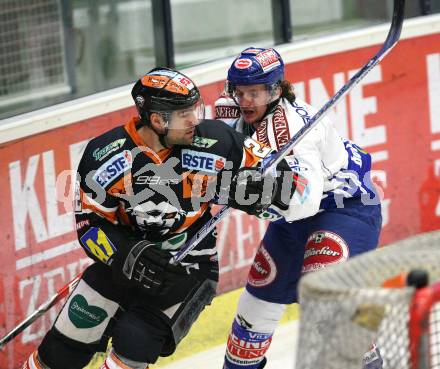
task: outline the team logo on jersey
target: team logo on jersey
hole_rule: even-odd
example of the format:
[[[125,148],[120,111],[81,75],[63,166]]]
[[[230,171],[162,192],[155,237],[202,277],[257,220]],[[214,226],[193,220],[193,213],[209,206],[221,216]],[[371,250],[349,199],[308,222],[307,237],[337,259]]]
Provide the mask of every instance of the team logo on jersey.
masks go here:
[[[218,140],[207,138],[206,137],[194,136],[192,145],[198,147],[205,148],[209,148],[216,144],[218,141]]]
[[[130,150],[125,150],[112,157],[102,165],[98,169],[93,176],[93,179],[100,185],[104,188],[119,176],[127,170],[131,168],[133,159]]]
[[[126,140],[125,138],[123,139],[119,139],[110,143],[103,148],[98,148],[94,150],[92,154],[96,161],[100,161],[106,157],[111,153],[115,151],[116,151],[122,147]]]
[[[262,242],[254,259],[248,278],[248,283],[253,287],[262,287],[272,283],[275,278],[276,278],[277,272],[276,264],[269,253],[265,248],[263,242]]]
[[[182,167],[186,169],[208,172],[212,173],[216,173],[223,169],[226,163],[226,158],[213,154],[196,151],[187,149],[182,149]]]
[[[349,255],[349,250],[345,241],[338,234],[328,231],[317,231],[310,235],[307,241],[305,251],[302,272],[305,273],[307,272],[321,269],[330,264],[336,264],[345,261]]]
[[[158,204],[157,204],[152,201],[147,201],[147,202],[137,205],[133,208],[128,208],[126,212],[134,218],[140,229],[144,230],[148,236],[148,232],[164,235],[175,230],[183,224],[186,217],[186,212],[183,210],[175,207],[169,203],[164,201]]]

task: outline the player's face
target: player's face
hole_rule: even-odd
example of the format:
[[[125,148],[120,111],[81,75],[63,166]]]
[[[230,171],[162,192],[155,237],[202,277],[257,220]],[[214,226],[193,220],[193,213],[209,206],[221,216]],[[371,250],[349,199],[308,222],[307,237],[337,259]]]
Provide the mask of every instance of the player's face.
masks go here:
[[[204,109],[203,102],[200,102],[189,108],[178,110],[172,112],[170,122],[169,122],[167,138],[168,142],[173,145],[188,145],[192,143],[193,137],[195,132],[195,128],[201,121],[204,117]]]
[[[249,124],[260,122],[263,118],[267,108],[267,104],[269,104],[273,99],[273,97],[268,90],[266,85],[262,84],[257,85],[241,86],[236,86],[234,93],[234,99],[238,104],[241,110],[242,115],[245,122]]]

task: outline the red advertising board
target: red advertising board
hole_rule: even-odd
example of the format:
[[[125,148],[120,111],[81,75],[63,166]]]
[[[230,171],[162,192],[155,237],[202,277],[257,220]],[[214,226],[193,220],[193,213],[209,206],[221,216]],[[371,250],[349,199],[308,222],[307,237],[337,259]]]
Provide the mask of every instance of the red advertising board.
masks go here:
[[[341,133],[349,137],[373,155],[376,183],[382,188],[384,222],[381,240],[382,245],[419,233],[440,228],[440,34],[403,40],[330,114]],[[0,337],[8,332],[22,319],[83,269],[89,261],[78,246],[70,205],[61,201],[69,191],[70,178],[64,171],[75,168],[87,140],[116,125],[122,124],[136,112],[129,108],[0,145],[0,201],[3,211],[0,221],[1,266],[0,271]],[[294,82],[296,94],[319,108],[378,50],[376,46],[333,54],[287,65],[287,79]],[[221,270],[220,293],[242,286],[256,248],[264,232],[266,224],[234,210],[220,225],[218,241]],[[36,346],[55,318],[57,309],[53,309],[0,351],[0,369],[15,369]],[[223,80],[201,88],[206,104],[211,106],[223,87]]]

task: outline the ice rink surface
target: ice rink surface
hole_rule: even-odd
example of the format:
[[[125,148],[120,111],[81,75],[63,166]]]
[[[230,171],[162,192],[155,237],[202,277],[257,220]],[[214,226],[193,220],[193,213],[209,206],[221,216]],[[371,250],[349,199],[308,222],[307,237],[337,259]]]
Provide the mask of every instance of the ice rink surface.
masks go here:
[[[267,354],[268,362],[265,369],[294,369],[295,356],[298,327],[298,321],[294,321],[280,326],[275,333],[270,347]],[[207,350],[188,358],[186,358],[165,366],[161,366],[160,369],[187,369],[191,368],[204,369],[221,369],[223,364],[223,358],[225,350],[225,345],[221,345]]]

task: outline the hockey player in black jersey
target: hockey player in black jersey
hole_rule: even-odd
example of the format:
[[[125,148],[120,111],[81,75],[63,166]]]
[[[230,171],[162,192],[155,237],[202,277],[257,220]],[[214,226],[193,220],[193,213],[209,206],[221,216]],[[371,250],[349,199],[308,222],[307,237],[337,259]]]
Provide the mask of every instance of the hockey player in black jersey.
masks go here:
[[[68,299],[53,325],[36,351],[32,353],[23,368],[30,369],[79,369],[86,366],[95,352],[105,350],[111,336],[112,348],[101,368],[145,369],[160,356],[171,355],[205,306],[210,303],[215,294],[218,277],[218,264],[214,232],[205,237],[178,265],[171,265],[168,260],[211,218],[210,207],[214,199],[223,199],[223,203],[256,215],[272,202],[286,209],[289,198],[283,201],[279,184],[283,177],[277,178],[267,204],[263,204],[263,180],[259,178],[237,180],[245,167],[254,167],[270,150],[219,121],[204,120],[204,106],[198,89],[190,79],[177,71],[165,68],[155,68],[137,81],[131,92],[140,116],[89,141],[79,165],[75,207],[79,243],[95,262],[85,270],[79,283]],[[246,198],[257,197],[258,201],[240,201],[239,193],[245,192]],[[286,173],[291,177],[292,171],[282,161]]]

